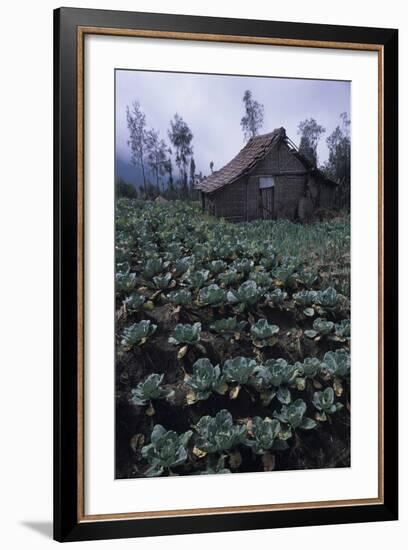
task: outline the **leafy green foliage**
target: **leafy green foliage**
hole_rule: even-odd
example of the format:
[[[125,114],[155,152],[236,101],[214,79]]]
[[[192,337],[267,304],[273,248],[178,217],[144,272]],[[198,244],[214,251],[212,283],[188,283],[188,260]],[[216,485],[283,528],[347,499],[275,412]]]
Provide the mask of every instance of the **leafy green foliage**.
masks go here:
[[[147,260],[144,266],[142,273],[143,277],[148,280],[153,279],[154,276],[158,275],[168,267],[168,262],[164,262],[161,258],[157,257],[152,257]]]
[[[289,386],[294,384],[301,371],[301,367],[300,363],[296,363],[293,365],[288,363],[285,359],[280,358],[278,359],[269,359],[262,365],[258,366],[255,370],[256,375],[255,380],[255,384],[260,388],[265,388],[267,389],[273,386],[276,387],[283,385]]]
[[[342,319],[340,323],[336,323],[335,326],[335,334],[337,338],[344,341],[349,338],[350,338],[351,334],[351,326],[350,319]]]
[[[209,306],[218,306],[222,304],[225,298],[225,291],[216,284],[212,284],[202,288],[199,292],[198,300],[200,305]]]
[[[209,276],[209,270],[202,269],[204,270],[199,270],[191,272],[187,278],[186,281],[189,285],[195,289],[199,289],[203,287],[207,281]]]
[[[201,323],[197,322],[192,325],[188,324],[177,324],[174,330],[169,338],[169,343],[176,345],[183,344],[194,344],[199,342],[201,334]]]
[[[179,466],[187,460],[188,456],[187,445],[191,437],[193,432],[190,430],[180,435],[173,431],[166,431],[162,425],[158,424],[154,426],[151,436],[151,443],[143,447],[141,451],[142,457],[149,463],[150,467],[145,473],[146,477],[160,476],[165,470]]]
[[[329,309],[333,309],[338,305],[340,298],[336,291],[332,286],[323,291],[319,291],[318,304],[324,308]]]
[[[194,264],[194,257],[192,256],[187,256],[177,260],[174,265],[175,273],[176,277],[182,275],[188,271],[188,270],[193,268]]]
[[[255,454],[261,455],[273,448],[281,450],[289,446],[281,439],[279,439],[281,428],[280,422],[276,419],[271,419],[267,417],[263,419],[257,416],[253,418],[252,425],[252,429],[253,439],[245,439],[245,445],[249,446]]]
[[[155,287],[160,290],[165,289],[170,285],[171,279],[172,278],[171,273],[170,274],[169,272],[162,275],[157,275],[153,277],[153,282]]]
[[[334,323],[321,318],[316,318],[313,323],[313,330],[307,330],[303,333],[309,338],[313,338],[327,336],[333,332],[335,327]]]
[[[185,306],[191,303],[192,299],[192,296],[190,291],[186,289],[182,289],[178,290],[175,290],[166,295],[168,301],[177,306]]]
[[[339,304],[343,298],[333,287],[329,287],[323,291],[308,290],[304,290],[298,293],[294,293],[293,297],[296,302],[300,305],[305,306],[320,306],[324,310],[330,311],[335,309]]]
[[[269,289],[272,285],[272,279],[269,275],[268,273],[260,271],[256,271],[251,273],[250,272],[249,279],[255,281],[256,284],[261,288]]]
[[[165,399],[174,394],[173,390],[162,389],[161,385],[164,375],[154,374],[150,374],[144,381],[139,383],[136,388],[131,391],[132,396],[131,400],[134,404],[142,406],[147,404],[154,399]]]
[[[296,302],[300,305],[305,306],[311,306],[319,303],[319,297],[318,299],[319,294],[318,291],[310,290],[303,290],[303,291],[296,293],[293,294],[293,297]]]
[[[220,457],[215,454],[208,454],[206,462],[206,469],[200,472],[201,475],[218,474],[228,474],[232,472],[229,469],[225,467],[225,457],[221,455]]]
[[[126,348],[131,348],[134,346],[139,346],[145,343],[148,339],[157,329],[157,325],[151,323],[150,320],[143,320],[138,323],[135,323],[127,327],[125,327],[123,331],[121,344]]]
[[[334,351],[330,351],[325,354],[322,366],[323,369],[333,376],[340,377],[345,377],[349,376],[350,370],[350,355],[348,351],[344,349],[338,349]]]
[[[250,331],[254,345],[258,347],[262,347],[274,345],[277,340],[276,336],[279,331],[279,327],[273,324],[269,324],[266,319],[259,319],[256,323],[251,326]]]
[[[210,329],[218,334],[222,335],[223,337],[227,339],[231,338],[234,334],[239,333],[244,329],[246,325],[246,321],[237,321],[237,317],[232,317],[228,318],[216,320],[213,324],[210,325]]]
[[[246,384],[253,373],[256,366],[256,362],[252,359],[245,357],[236,357],[226,361],[223,366],[222,372],[224,379],[228,382],[235,382],[239,384]]]
[[[241,258],[236,260],[232,263],[231,267],[239,273],[247,274],[250,273],[251,269],[253,268],[254,264],[253,260],[251,260],[247,258]]]
[[[129,400],[146,408],[141,415],[139,431],[131,440],[132,459],[120,457],[124,465],[123,475],[149,475],[173,475],[171,468],[179,468],[174,474],[212,474],[259,469],[318,467],[329,460],[328,436],[333,437],[333,450],[347,431],[350,391],[349,217],[339,217],[328,221],[306,224],[292,223],[287,220],[257,220],[249,223],[233,224],[201,214],[196,205],[174,201],[165,204],[120,198],[117,202],[115,244],[116,270],[116,331],[122,344],[116,349],[118,406]],[[206,417],[216,424],[217,411],[229,414],[231,418],[218,422],[218,428],[203,430],[208,451],[195,444],[201,438],[199,431],[188,449],[181,450],[177,432],[167,436],[164,428],[162,449],[153,451],[151,415],[161,420],[171,413],[178,431],[193,429]],[[305,436],[301,430],[316,427],[316,419],[320,430]],[[142,448],[150,447],[149,459],[140,459]],[[321,438],[319,456],[315,455],[313,444]],[[308,329],[316,332],[312,339],[301,337]],[[337,418],[333,411],[343,405],[345,411]],[[166,386],[162,374],[149,375],[153,369],[166,373]],[[253,455],[245,448],[237,449],[241,445],[252,448]],[[294,452],[282,452],[290,444]],[[171,351],[167,341],[179,348]],[[266,410],[273,419],[264,418]],[[143,447],[145,436],[150,444]],[[235,423],[227,409],[233,411]],[[149,339],[149,346],[141,347]]]
[[[307,408],[306,404],[302,399],[298,399],[288,405],[283,404],[280,412],[274,411],[273,416],[281,422],[289,425],[293,429],[295,430],[299,428],[307,430],[315,428],[317,424],[313,419],[304,416],[306,412]]]
[[[285,303],[284,302],[288,295],[284,290],[283,292],[280,288],[276,288],[275,290],[266,294],[265,297],[268,304],[268,305],[276,307],[281,306]]]
[[[231,413],[224,408],[216,414],[215,417],[207,416],[203,416],[196,425],[198,436],[194,445],[199,449],[208,453],[214,453],[228,451],[239,444],[244,442],[246,433],[246,426],[235,425]]]
[[[128,297],[124,300],[124,303],[128,311],[133,312],[135,312],[141,310],[146,300],[145,296],[142,295],[135,292]]]
[[[240,274],[234,269],[229,269],[229,270],[225,272],[218,275],[218,281],[225,286],[229,286],[237,282],[240,278]]]
[[[194,391],[194,397],[196,401],[208,399],[212,392],[217,390],[222,383],[220,367],[218,365],[213,366],[208,358],[200,358],[194,363],[192,376],[185,381]]]
[[[241,284],[237,290],[232,290],[228,291],[227,296],[228,302],[234,305],[238,305],[239,308],[243,310],[248,307],[256,304],[260,300],[264,293],[264,291],[260,288],[258,286],[255,281],[249,280]]]
[[[334,391],[332,387],[328,387],[322,391],[318,391],[314,393],[312,401],[317,410],[321,412],[319,419],[323,421],[327,419],[327,415],[333,414],[344,407],[340,402],[335,403],[335,396]]]
[[[208,264],[208,269],[212,274],[216,274],[220,273],[226,269],[227,265],[226,261],[220,260],[214,260]]]
[[[121,292],[126,293],[132,292],[136,285],[136,278],[135,273],[126,273],[116,272],[115,283],[117,291]]]
[[[305,358],[300,368],[301,372],[305,377],[310,378],[314,378],[320,372],[321,368],[321,362],[318,358],[314,357],[307,357],[309,358]]]

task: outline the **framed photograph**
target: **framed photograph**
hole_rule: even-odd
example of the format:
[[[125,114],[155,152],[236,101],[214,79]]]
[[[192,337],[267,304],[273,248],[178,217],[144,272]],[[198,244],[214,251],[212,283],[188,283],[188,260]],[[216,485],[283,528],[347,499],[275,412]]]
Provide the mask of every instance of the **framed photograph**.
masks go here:
[[[63,8],[55,10],[55,106],[55,403],[54,520],[56,541],[66,541],[391,520],[397,520],[397,30]]]

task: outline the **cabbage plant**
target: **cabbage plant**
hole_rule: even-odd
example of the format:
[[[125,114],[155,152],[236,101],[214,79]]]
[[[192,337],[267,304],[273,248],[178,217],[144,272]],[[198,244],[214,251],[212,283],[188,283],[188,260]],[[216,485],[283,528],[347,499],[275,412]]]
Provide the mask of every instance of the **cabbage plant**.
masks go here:
[[[328,287],[325,291],[319,291],[318,296],[318,304],[322,307],[327,309],[331,309],[335,308],[338,304],[340,300],[340,296],[338,295],[336,290],[332,287]]]
[[[199,289],[203,287],[207,281],[209,276],[209,271],[204,269],[205,270],[199,270],[191,272],[186,279],[187,284],[193,288],[195,289]]]
[[[324,390],[315,392],[313,395],[312,403],[320,413],[318,419],[324,422],[327,418],[327,415],[333,414],[343,408],[342,404],[338,402],[335,402],[335,396],[333,388],[328,387]]]
[[[245,274],[249,273],[252,269],[254,265],[253,261],[247,258],[240,258],[242,259],[237,259],[232,263],[231,267],[239,273],[243,273]]]
[[[172,279],[171,273],[167,272],[167,273],[161,275],[157,275],[153,277],[153,283],[156,288],[162,290],[168,288],[171,282],[171,277]]]
[[[165,270],[168,265],[168,262],[164,262],[162,258],[158,257],[153,257],[146,260],[142,273],[143,277],[148,280],[153,279],[153,277],[159,274]]]
[[[216,391],[220,389],[223,383],[223,381],[219,365],[213,366],[208,358],[199,358],[193,365],[193,375],[186,380],[186,384],[192,388],[194,394],[192,402],[208,399],[213,391]]]
[[[215,417],[207,416],[203,416],[196,425],[198,436],[195,443],[197,448],[207,453],[214,453],[228,451],[239,444],[245,442],[246,428],[244,425],[239,426],[234,424],[231,413],[224,408],[216,414]]]
[[[190,430],[180,435],[171,430],[167,431],[162,425],[158,424],[154,426],[151,436],[151,443],[143,447],[141,450],[142,457],[148,462],[150,466],[146,471],[144,475],[148,477],[160,476],[166,470],[171,474],[171,468],[184,464],[188,457],[187,446],[193,432]]]
[[[334,330],[335,325],[332,321],[328,321],[321,318],[316,318],[313,323],[313,330],[305,330],[304,333],[306,337],[313,339],[317,337],[322,337],[330,335]]]
[[[267,304],[271,306],[282,306],[284,302],[287,297],[287,293],[279,288],[277,288],[271,292],[267,293],[265,296]]]
[[[281,403],[286,404],[290,403],[291,399],[290,387],[295,386],[298,377],[301,373],[301,363],[290,364],[284,359],[281,358],[277,359],[269,359],[262,365],[255,367],[255,376],[253,380],[254,385],[261,393],[262,402],[267,405],[272,400],[275,395]]]
[[[138,323],[135,323],[129,326],[124,328],[122,335],[122,339],[121,343],[125,348],[129,349],[137,345],[138,346],[143,345],[148,339],[157,329],[157,325],[152,324],[150,320],[143,320]]]
[[[344,349],[338,349],[334,351],[330,351],[325,354],[322,365],[322,369],[330,374],[335,377],[345,377],[349,376],[350,372],[350,355],[348,351]]]
[[[295,278],[297,266],[297,262],[295,258],[288,256],[283,259],[280,265],[276,267],[272,272],[272,274],[276,280],[276,284],[290,288],[294,286],[296,280]]]
[[[130,293],[135,288],[136,284],[136,277],[135,273],[125,273],[117,272],[115,276],[115,285],[116,291],[126,293]]]
[[[304,290],[293,294],[293,298],[297,304],[298,304],[305,307],[312,306],[318,303],[318,298],[319,294],[318,291],[308,290]]]
[[[224,363],[222,371],[223,376],[226,382],[235,382],[239,384],[246,384],[253,373],[256,366],[256,361],[252,359],[245,357],[241,357],[239,356],[232,359],[229,359]]]
[[[216,307],[221,305],[224,301],[225,297],[225,291],[216,284],[211,284],[211,285],[201,288],[198,295],[198,301],[199,305]]]
[[[227,268],[227,264],[225,261],[221,260],[214,260],[209,263],[207,267],[210,272],[215,275],[220,273],[225,270],[226,266]]]
[[[255,346],[260,348],[268,346],[273,346],[277,341],[277,335],[280,330],[278,326],[273,324],[269,324],[266,319],[259,319],[256,323],[251,326],[250,331],[252,341]]]
[[[351,335],[351,328],[350,319],[343,319],[340,323],[336,323],[335,326],[335,336],[339,339],[343,341],[347,340]]]
[[[201,323],[197,322],[192,325],[190,324],[177,324],[171,335],[168,340],[172,345],[187,344],[189,345],[198,343],[200,339],[201,335]]]
[[[142,295],[137,293],[132,293],[131,295],[127,297],[124,301],[124,305],[126,306],[127,310],[131,312],[135,312],[141,310],[146,300],[145,296]]]
[[[321,362],[318,358],[314,357],[309,357],[304,359],[303,363],[299,364],[302,375],[308,378],[313,378],[320,373],[321,367]]]
[[[274,411],[273,416],[281,422],[287,424],[294,430],[299,428],[307,430],[308,429],[312,429],[316,427],[317,423],[312,419],[304,416],[306,412],[307,408],[306,404],[302,399],[298,399],[288,405],[283,404],[280,411]]]
[[[164,389],[160,386],[165,375],[155,374],[150,374],[144,381],[139,383],[136,388],[131,390],[131,402],[139,406],[143,406],[156,399],[165,399],[173,395],[174,391],[170,389]]]
[[[222,273],[218,274],[218,281],[226,287],[227,287],[237,282],[240,278],[240,274],[234,269],[230,269]]]
[[[195,261],[193,256],[185,256],[185,257],[178,259],[174,264],[175,274],[179,276],[180,275],[184,275],[182,274],[186,273],[189,268],[193,268],[194,264]]]
[[[228,291],[227,295],[227,299],[230,304],[236,305],[238,309],[242,311],[246,308],[257,304],[262,297],[264,292],[254,281],[250,280],[241,284],[237,290],[232,290]]]
[[[185,306],[190,304],[192,300],[192,296],[190,291],[186,289],[178,289],[180,290],[175,290],[168,293],[166,297],[168,301],[177,306]]]
[[[271,449],[280,450],[287,448],[287,444],[281,439],[278,438],[281,431],[281,426],[279,420],[266,417],[265,420],[257,416],[252,419],[252,429],[253,439],[249,438],[245,440],[245,445],[251,448],[255,454],[261,455]]]
[[[267,289],[271,287],[272,285],[272,279],[267,272],[257,271],[256,272],[252,272],[249,276],[249,280],[253,280],[259,287]]]
[[[277,257],[276,252],[270,250],[265,253],[264,257],[259,261],[260,265],[266,269],[271,269],[275,267],[276,267]]]
[[[246,325],[246,321],[237,321],[237,317],[228,318],[217,320],[212,324],[210,325],[210,329],[218,334],[222,335],[226,340],[234,336],[234,334],[239,333],[244,329]]]
[[[229,469],[225,467],[225,456],[218,456],[215,454],[208,454],[206,461],[206,469],[200,472],[201,475],[218,474],[228,474],[232,472]]]

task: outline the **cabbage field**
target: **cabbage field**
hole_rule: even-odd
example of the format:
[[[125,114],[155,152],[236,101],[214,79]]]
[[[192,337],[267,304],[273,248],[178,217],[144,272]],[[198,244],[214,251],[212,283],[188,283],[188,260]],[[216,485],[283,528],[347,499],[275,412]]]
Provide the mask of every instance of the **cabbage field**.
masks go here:
[[[116,369],[115,388],[116,410],[116,478],[125,478],[176,475],[193,475],[340,467],[350,466],[350,221],[348,215],[304,225],[284,220],[265,220],[236,224],[203,215],[198,205],[179,201],[164,204],[120,198],[116,208]]]

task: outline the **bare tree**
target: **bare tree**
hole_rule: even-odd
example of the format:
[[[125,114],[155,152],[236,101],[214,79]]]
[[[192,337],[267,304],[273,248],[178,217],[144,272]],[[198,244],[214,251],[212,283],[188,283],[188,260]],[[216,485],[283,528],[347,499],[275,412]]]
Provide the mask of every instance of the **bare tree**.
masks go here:
[[[166,170],[165,168],[166,156],[166,144],[163,139],[160,139],[159,132],[153,129],[146,132],[145,143],[148,163],[156,178],[157,193],[160,193],[160,179],[164,174]]]
[[[258,135],[259,131],[263,124],[264,116],[264,106],[252,98],[252,94],[250,90],[246,90],[243,97],[243,101],[245,110],[245,115],[241,119],[241,126],[244,133],[244,140],[247,141],[252,138]]]
[[[174,116],[174,120],[170,121],[170,129],[168,133],[169,138],[176,151],[176,163],[180,172],[180,177],[184,194],[187,195],[188,188],[187,183],[187,167],[189,158],[193,155],[193,148],[191,143],[193,138],[193,135],[187,123],[176,113]]]
[[[142,170],[145,197],[147,192],[146,180],[144,163],[145,155],[146,119],[145,115],[141,109],[139,101],[133,101],[131,110],[128,105],[126,110],[127,122],[130,136],[127,143],[131,150],[131,161],[133,165],[140,165]]]
[[[299,147],[299,151],[316,167],[318,162],[317,148],[321,135],[327,130],[317,123],[315,119],[311,118],[298,123],[298,133],[301,137]]]
[[[191,157],[190,164],[190,191],[193,192],[194,190],[195,181],[196,175],[196,167],[194,157]]]

